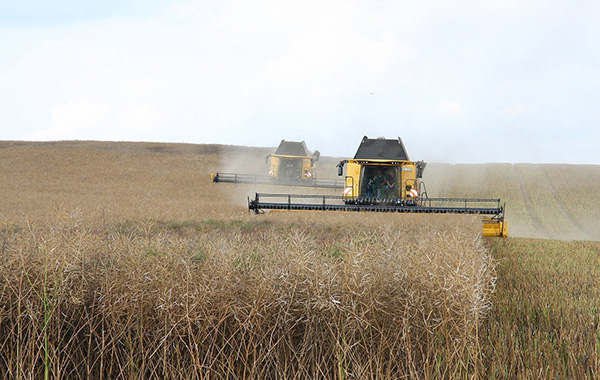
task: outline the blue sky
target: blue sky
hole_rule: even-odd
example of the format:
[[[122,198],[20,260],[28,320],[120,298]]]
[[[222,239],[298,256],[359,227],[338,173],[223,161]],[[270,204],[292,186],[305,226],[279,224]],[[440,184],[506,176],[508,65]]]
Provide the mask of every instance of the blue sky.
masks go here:
[[[323,155],[353,157],[362,136],[402,137],[412,159],[459,163],[510,162],[600,164],[600,3],[593,1],[484,0],[474,1],[343,1],[339,0],[177,1],[0,1],[0,140],[96,140],[213,143],[276,147],[280,140],[305,140],[309,149],[319,149]]]

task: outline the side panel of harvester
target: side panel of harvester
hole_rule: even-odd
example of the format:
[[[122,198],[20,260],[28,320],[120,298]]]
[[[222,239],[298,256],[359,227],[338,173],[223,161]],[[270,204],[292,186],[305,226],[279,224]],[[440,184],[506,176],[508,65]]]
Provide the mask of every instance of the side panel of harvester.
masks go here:
[[[504,217],[500,218],[494,217],[488,217],[483,220],[483,236],[494,237],[508,237],[508,231],[509,233],[508,224],[508,220],[504,219]]]

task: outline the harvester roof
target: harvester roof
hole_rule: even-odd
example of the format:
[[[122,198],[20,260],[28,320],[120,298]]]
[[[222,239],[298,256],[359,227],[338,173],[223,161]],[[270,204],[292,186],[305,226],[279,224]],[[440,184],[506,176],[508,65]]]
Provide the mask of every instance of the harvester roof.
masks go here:
[[[298,142],[288,141],[282,140],[280,144],[275,153],[277,155],[301,156],[309,156],[311,155],[306,146],[305,141]]]
[[[409,158],[403,143],[400,137],[397,139],[386,139],[382,138],[370,139],[366,136],[364,136],[356,153],[354,159],[363,159],[370,160],[374,159],[383,160],[390,160],[409,161]]]

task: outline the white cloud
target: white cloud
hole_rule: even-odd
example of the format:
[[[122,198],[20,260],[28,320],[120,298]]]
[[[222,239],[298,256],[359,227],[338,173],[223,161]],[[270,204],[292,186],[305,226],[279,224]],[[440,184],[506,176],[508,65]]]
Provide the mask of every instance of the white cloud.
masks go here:
[[[124,111],[123,124],[128,126],[132,133],[130,134],[134,135],[138,134],[145,135],[151,134],[157,130],[161,123],[161,114],[156,110],[146,105]]]
[[[527,111],[527,107],[525,105],[521,104],[517,104],[506,108],[504,109],[504,113],[509,116],[517,116],[522,114],[526,112]]]
[[[344,97],[356,90],[379,87],[392,73],[392,69],[409,57],[409,48],[389,35],[373,40],[368,40],[355,31],[348,30],[341,33],[326,35],[327,31],[322,30],[299,36],[286,54],[266,62],[264,70],[260,76],[259,87],[278,94],[295,98],[308,96],[322,98]]]
[[[50,128],[37,131],[26,136],[26,140],[50,140],[73,139],[73,136],[82,136],[79,138],[84,139],[88,136],[94,136],[96,132],[105,128],[105,120],[107,113],[107,108],[104,104],[84,101],[72,102],[56,108],[51,111],[51,119],[52,123]]]
[[[503,93],[508,92],[514,89],[515,87],[515,83],[512,81],[506,81],[497,86],[497,89],[498,93]]]
[[[443,101],[435,107],[435,112],[439,115],[447,117],[453,117],[461,115],[465,112],[464,108],[460,102],[456,101]]]

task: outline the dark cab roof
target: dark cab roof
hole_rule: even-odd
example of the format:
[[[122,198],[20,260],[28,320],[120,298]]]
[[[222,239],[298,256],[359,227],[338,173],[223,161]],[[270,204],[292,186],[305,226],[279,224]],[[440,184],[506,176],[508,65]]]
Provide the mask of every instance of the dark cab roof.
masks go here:
[[[354,158],[355,159],[374,160],[372,159],[383,160],[390,160],[409,161],[409,158],[403,143],[400,137],[397,139],[388,139],[380,138],[370,139],[366,136],[364,136]]]
[[[277,155],[301,156],[309,156],[311,155],[308,150],[304,141],[298,142],[288,141],[282,140],[277,149],[275,153]]]

